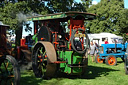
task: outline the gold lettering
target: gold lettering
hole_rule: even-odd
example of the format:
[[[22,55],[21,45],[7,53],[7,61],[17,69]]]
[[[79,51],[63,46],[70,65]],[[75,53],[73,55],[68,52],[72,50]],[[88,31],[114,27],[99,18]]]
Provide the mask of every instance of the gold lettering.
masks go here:
[[[75,34],[75,37],[86,37],[85,34]]]

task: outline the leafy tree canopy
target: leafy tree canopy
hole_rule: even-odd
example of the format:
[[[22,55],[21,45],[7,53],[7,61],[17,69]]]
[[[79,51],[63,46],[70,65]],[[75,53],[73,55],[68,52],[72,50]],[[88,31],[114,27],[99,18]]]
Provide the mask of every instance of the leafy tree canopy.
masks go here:
[[[113,33],[119,35],[123,35],[124,33],[128,33],[128,29],[127,31],[128,25],[128,21],[127,16],[128,16],[127,12],[128,14],[127,10],[128,11],[127,9],[124,9],[124,4],[123,0],[101,0],[101,2],[96,5],[92,5],[88,10],[88,12],[95,13],[97,15],[97,19],[87,24],[87,28],[90,29],[90,32],[93,33],[108,32]]]

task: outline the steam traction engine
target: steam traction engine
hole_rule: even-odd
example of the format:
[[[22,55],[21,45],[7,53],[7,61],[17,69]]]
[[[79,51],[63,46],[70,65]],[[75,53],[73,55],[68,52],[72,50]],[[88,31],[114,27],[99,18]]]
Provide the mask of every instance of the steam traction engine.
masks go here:
[[[4,25],[1,21],[0,23],[0,85],[19,85],[20,77],[20,72],[18,66],[18,64],[14,57],[11,56],[11,55],[12,50],[10,45],[9,47],[9,43],[7,43],[6,36],[6,28],[10,28],[9,27],[8,25]]]
[[[51,15],[32,17],[28,18],[28,21],[33,21],[34,23],[34,34],[32,38],[35,41],[32,43],[35,43],[33,47],[32,45],[32,65],[33,71],[36,77],[44,77],[42,78],[49,77],[53,77],[53,76],[57,70],[72,75],[79,75],[84,73],[86,68],[88,64],[88,60],[86,51],[89,44],[89,40],[87,34],[85,33],[84,20],[91,20],[95,18],[95,14],[91,14],[82,12],[65,12],[67,13],[49,14]],[[25,45],[25,42],[21,44]],[[23,42],[24,40],[25,39],[21,40]],[[66,28],[67,25],[67,30]]]

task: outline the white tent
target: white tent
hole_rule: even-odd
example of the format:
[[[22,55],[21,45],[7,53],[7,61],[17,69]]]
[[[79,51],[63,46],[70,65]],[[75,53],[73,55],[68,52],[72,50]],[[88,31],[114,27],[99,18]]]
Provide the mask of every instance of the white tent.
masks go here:
[[[94,41],[99,44],[99,45],[104,44],[104,40],[107,39],[110,44],[113,43],[115,43],[114,40],[115,39],[117,43],[121,43],[123,39],[123,37],[119,36],[116,35],[111,33],[107,33],[103,32],[104,33],[94,34],[88,34],[90,41]]]

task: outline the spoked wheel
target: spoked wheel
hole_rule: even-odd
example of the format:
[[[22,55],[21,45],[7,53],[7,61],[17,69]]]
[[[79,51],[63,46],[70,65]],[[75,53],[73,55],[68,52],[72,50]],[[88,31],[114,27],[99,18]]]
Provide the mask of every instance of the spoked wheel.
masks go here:
[[[53,77],[54,74],[56,69],[56,64],[50,62],[49,55],[48,57],[49,53],[45,48],[45,46],[44,46],[40,44],[41,45],[39,45],[34,49],[32,59],[32,63],[33,71],[36,77],[40,78],[44,78],[45,79]]]
[[[104,61],[104,59],[101,59],[99,58],[100,56],[98,53],[95,57],[95,62],[98,63],[103,63]]]
[[[106,64],[108,65],[115,66],[117,64],[117,60],[115,56],[111,55],[110,55],[107,57],[106,57],[105,61],[106,59]]]
[[[11,56],[9,55],[4,56],[6,57],[1,57],[0,60],[0,85],[20,85],[20,70],[19,70],[17,61]]]
[[[47,57],[46,52],[43,47],[39,47],[37,50],[36,54],[35,55],[37,59],[36,60],[38,72],[37,76],[38,75],[40,77],[45,77],[46,69],[47,62],[47,58],[46,55]]]
[[[78,30],[76,29],[72,31],[71,40],[71,45],[74,51],[78,52],[76,53],[84,54],[85,53],[89,43],[89,39],[88,36],[83,29],[79,28]],[[85,38],[86,38],[86,39],[85,40]]]

